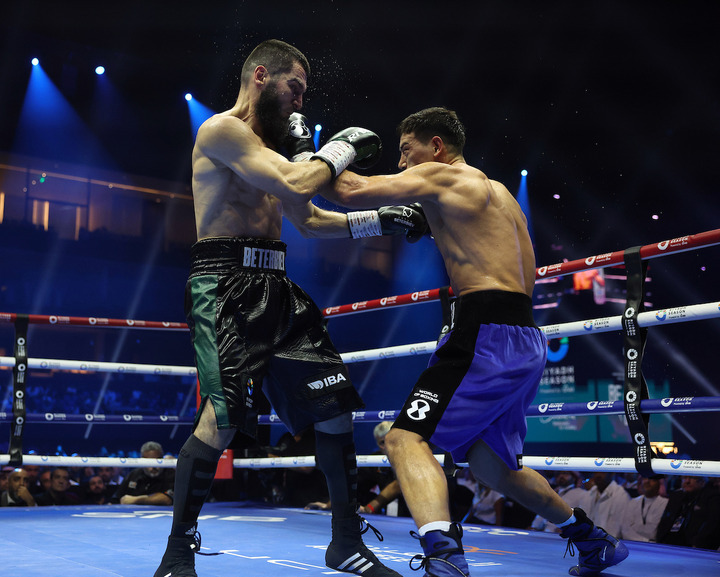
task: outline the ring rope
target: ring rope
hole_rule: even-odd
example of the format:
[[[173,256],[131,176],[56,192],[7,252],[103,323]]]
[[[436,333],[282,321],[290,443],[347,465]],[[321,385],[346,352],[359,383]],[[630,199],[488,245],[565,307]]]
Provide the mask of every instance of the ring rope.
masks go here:
[[[82,317],[55,315],[33,315],[26,315],[30,324],[45,324],[63,326],[87,326],[117,328],[130,328],[183,331],[189,329],[185,323],[126,319],[113,319],[97,317]],[[336,317],[379,309],[434,301],[439,299],[441,288],[416,292],[324,308],[323,312],[326,317]],[[720,244],[720,229],[712,230],[650,244],[640,247],[640,257],[645,260]],[[536,279],[546,279],[576,272],[624,264],[624,251],[615,251],[571,261],[538,267],[536,271]],[[21,314],[0,312],[0,324],[13,324]]]
[[[523,456],[523,464],[537,470],[582,471],[604,470],[619,473],[637,473],[633,458],[597,457],[553,457]],[[124,468],[154,467],[163,468],[171,468],[176,466],[178,460],[169,458],[163,459],[102,457],[25,455],[22,464],[40,466],[97,467],[108,466]],[[720,461],[653,459],[652,466],[655,473],[670,475],[701,475],[715,477],[720,477]],[[315,456],[244,458],[233,459],[233,467],[257,469],[306,467],[315,465]],[[357,455],[357,467],[370,467],[391,466],[385,455]],[[5,465],[10,461],[9,456],[0,454],[0,465]],[[433,455],[440,464],[444,464],[444,455]],[[455,463],[460,467],[467,467],[467,463]]]
[[[179,330],[187,330],[187,326],[183,323],[61,316],[23,315],[12,313],[0,313],[0,323],[14,323],[17,327],[31,323],[38,324]],[[24,371],[28,368],[109,372],[136,372],[140,374],[169,374],[196,375],[195,367],[183,367],[55,360],[51,359],[29,359],[24,352],[22,360],[26,365],[15,369]],[[707,303],[652,312],[642,312],[637,315],[637,325],[642,327],[709,318],[720,316],[720,303]],[[671,253],[680,252],[720,244],[720,229],[635,248],[641,261]],[[339,316],[390,306],[400,306],[441,299],[444,288],[326,308],[325,316]],[[539,267],[536,271],[536,278],[545,279],[583,270],[606,267],[625,263],[627,251],[617,251],[564,263]],[[606,317],[599,319],[559,324],[541,328],[547,336],[561,337],[622,329],[622,317]],[[435,349],[436,341],[343,354],[345,363],[429,353]],[[540,415],[534,413],[527,416],[541,416],[550,411],[553,415],[566,414],[573,410],[584,410],[581,403],[551,403],[536,406]],[[688,405],[692,407],[692,397],[660,400],[679,412],[684,412]],[[615,414],[610,402],[588,402],[584,408],[590,411],[600,408],[597,414]],[[15,367],[20,356],[16,352],[16,357],[0,357],[0,367]],[[716,464],[720,472],[720,463],[700,461],[689,461],[704,469],[707,462],[710,472]],[[545,458],[544,465],[548,465],[547,461],[582,459],[586,458],[563,457],[559,458]],[[19,455],[0,455],[0,463],[8,462]],[[616,461],[620,464],[623,459],[594,459],[595,464]],[[652,459],[654,467],[658,464],[657,472],[662,472],[663,459]],[[85,421],[94,421],[95,415],[77,415]],[[629,473],[637,470],[637,461],[626,459],[634,465],[628,468]],[[46,422],[63,414],[44,414]],[[527,463],[537,467],[533,460],[543,458],[527,457]],[[387,418],[396,411],[379,411]],[[693,410],[709,410],[698,403]],[[656,412],[674,412],[664,406]],[[578,469],[579,462],[567,466],[572,469]],[[85,464],[89,458],[73,457],[78,459]],[[133,415],[122,415],[124,423]],[[23,335],[22,350],[27,350]],[[675,461],[680,469],[684,461]],[[102,416],[98,415],[98,421],[102,422]],[[673,407],[677,401],[681,406]]]
[[[28,368],[34,369],[87,371],[100,372],[197,376],[196,368],[192,366],[154,365],[143,364],[102,362],[94,361],[28,358]],[[638,314],[638,324],[642,327],[658,326],[665,324],[703,320],[720,317],[720,301],[649,311]],[[611,317],[606,317],[542,326],[540,328],[548,338],[559,338],[622,330],[622,315]],[[344,353],[339,354],[344,363],[360,362],[433,353],[437,345],[437,340]],[[0,357],[0,367],[15,367],[14,357]]]
[[[49,413],[28,413],[25,418],[26,423],[85,424],[91,423],[99,424],[188,425],[194,423],[194,417],[183,417],[175,415],[148,415],[132,414],[112,415],[87,413],[83,414]],[[579,416],[590,415],[601,416],[624,415],[624,407],[622,399],[615,401],[590,401],[578,403],[546,403],[530,406],[526,414],[527,418],[563,416]],[[644,399],[640,404],[642,413],[649,414],[684,413],[720,411],[720,397],[669,397],[661,399]],[[394,420],[400,411],[396,410],[378,410],[376,411],[354,411],[352,415],[354,422],[372,423],[387,420]],[[276,414],[258,415],[258,424],[263,425],[283,424]],[[12,413],[0,412],[0,423],[13,421]]]

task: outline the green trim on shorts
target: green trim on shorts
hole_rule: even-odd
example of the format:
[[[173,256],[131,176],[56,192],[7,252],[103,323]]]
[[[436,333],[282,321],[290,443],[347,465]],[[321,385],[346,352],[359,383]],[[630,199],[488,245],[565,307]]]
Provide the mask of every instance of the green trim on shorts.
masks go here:
[[[218,275],[202,275],[189,279],[192,303],[192,318],[194,322],[194,337],[193,341],[200,385],[200,394],[202,399],[209,398],[214,408],[219,429],[226,429],[230,426],[226,402],[222,386],[216,327],[216,315],[218,279]]]

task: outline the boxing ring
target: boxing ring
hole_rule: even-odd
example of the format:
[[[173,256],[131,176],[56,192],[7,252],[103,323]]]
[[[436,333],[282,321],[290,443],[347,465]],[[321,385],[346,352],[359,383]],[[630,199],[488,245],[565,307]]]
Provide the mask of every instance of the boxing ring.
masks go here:
[[[720,460],[659,459],[654,453],[648,428],[648,415],[720,411],[720,397],[650,398],[642,372],[646,333],[651,327],[720,318],[720,301],[645,311],[644,284],[648,259],[720,245],[720,229],[537,268],[537,281],[578,272],[622,265],[627,271],[627,297],[622,315],[541,326],[548,339],[572,338],[613,331],[622,333],[623,393],[622,400],[538,404],[530,407],[527,417],[626,415],[634,457],[524,456],[523,464],[541,470],[610,471],[720,477]],[[62,573],[84,576],[152,574],[159,561],[170,526],[171,507],[135,508],[127,505],[0,508],[4,538],[3,574],[29,577],[46,573],[48,566]],[[13,371],[12,413],[0,413],[0,433],[7,423],[10,428],[9,453],[0,455],[0,465],[154,467],[174,467],[176,460],[23,454],[23,432],[36,423],[189,426],[193,419],[167,415],[32,413],[26,411],[25,391],[30,370],[72,371],[79,375],[94,373],[115,373],[193,377],[197,374],[193,366],[158,365],[30,357],[29,324],[83,327],[94,330],[129,329],[161,331],[188,331],[184,323],[8,313],[0,313],[0,323],[14,325],[14,355],[0,357],[0,369]],[[224,554],[197,558],[198,575],[241,573],[245,575],[324,575],[338,573],[323,566],[323,551],[329,539],[329,514],[324,512],[258,507],[256,503],[207,503],[199,520],[205,549]],[[565,543],[555,535],[502,528],[466,525],[464,542],[472,575],[565,575],[573,560],[561,558]],[[630,558],[604,573],[608,575],[720,575],[720,553],[629,541]],[[371,521],[386,537],[382,543],[369,536],[365,541],[381,560],[403,575],[412,574],[406,563],[420,548],[407,534],[414,526],[411,519],[373,516]],[[330,321],[336,317],[439,301],[445,311],[453,293],[448,287],[325,308],[324,315]],[[341,354],[344,362],[354,363],[432,353],[436,340]],[[234,467],[263,469],[314,466],[314,457],[234,458],[226,452]],[[370,423],[395,419],[398,409],[355,411],[353,421]],[[358,455],[358,466],[388,466],[385,456]],[[276,414],[259,416],[259,424],[280,424]],[[440,454],[437,460],[449,468]]]

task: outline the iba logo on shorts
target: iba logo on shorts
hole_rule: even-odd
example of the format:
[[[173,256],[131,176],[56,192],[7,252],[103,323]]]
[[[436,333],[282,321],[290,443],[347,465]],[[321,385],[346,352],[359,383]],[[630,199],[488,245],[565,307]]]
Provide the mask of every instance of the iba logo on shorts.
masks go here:
[[[409,418],[417,421],[425,419],[427,414],[430,410],[430,406],[428,402],[424,400],[420,399],[415,399],[411,404],[409,408],[406,412]]]

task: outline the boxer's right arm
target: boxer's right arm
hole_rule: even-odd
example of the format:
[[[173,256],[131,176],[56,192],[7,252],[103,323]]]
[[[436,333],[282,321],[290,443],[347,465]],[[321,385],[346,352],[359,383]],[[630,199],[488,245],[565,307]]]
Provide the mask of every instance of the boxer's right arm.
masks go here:
[[[204,123],[198,132],[194,157],[199,152],[211,162],[228,168],[247,184],[272,195],[284,202],[305,202],[310,200],[322,185],[327,184],[331,178],[331,171],[326,163],[317,161],[292,163],[278,153],[267,147],[245,122],[235,117],[216,115]]]

